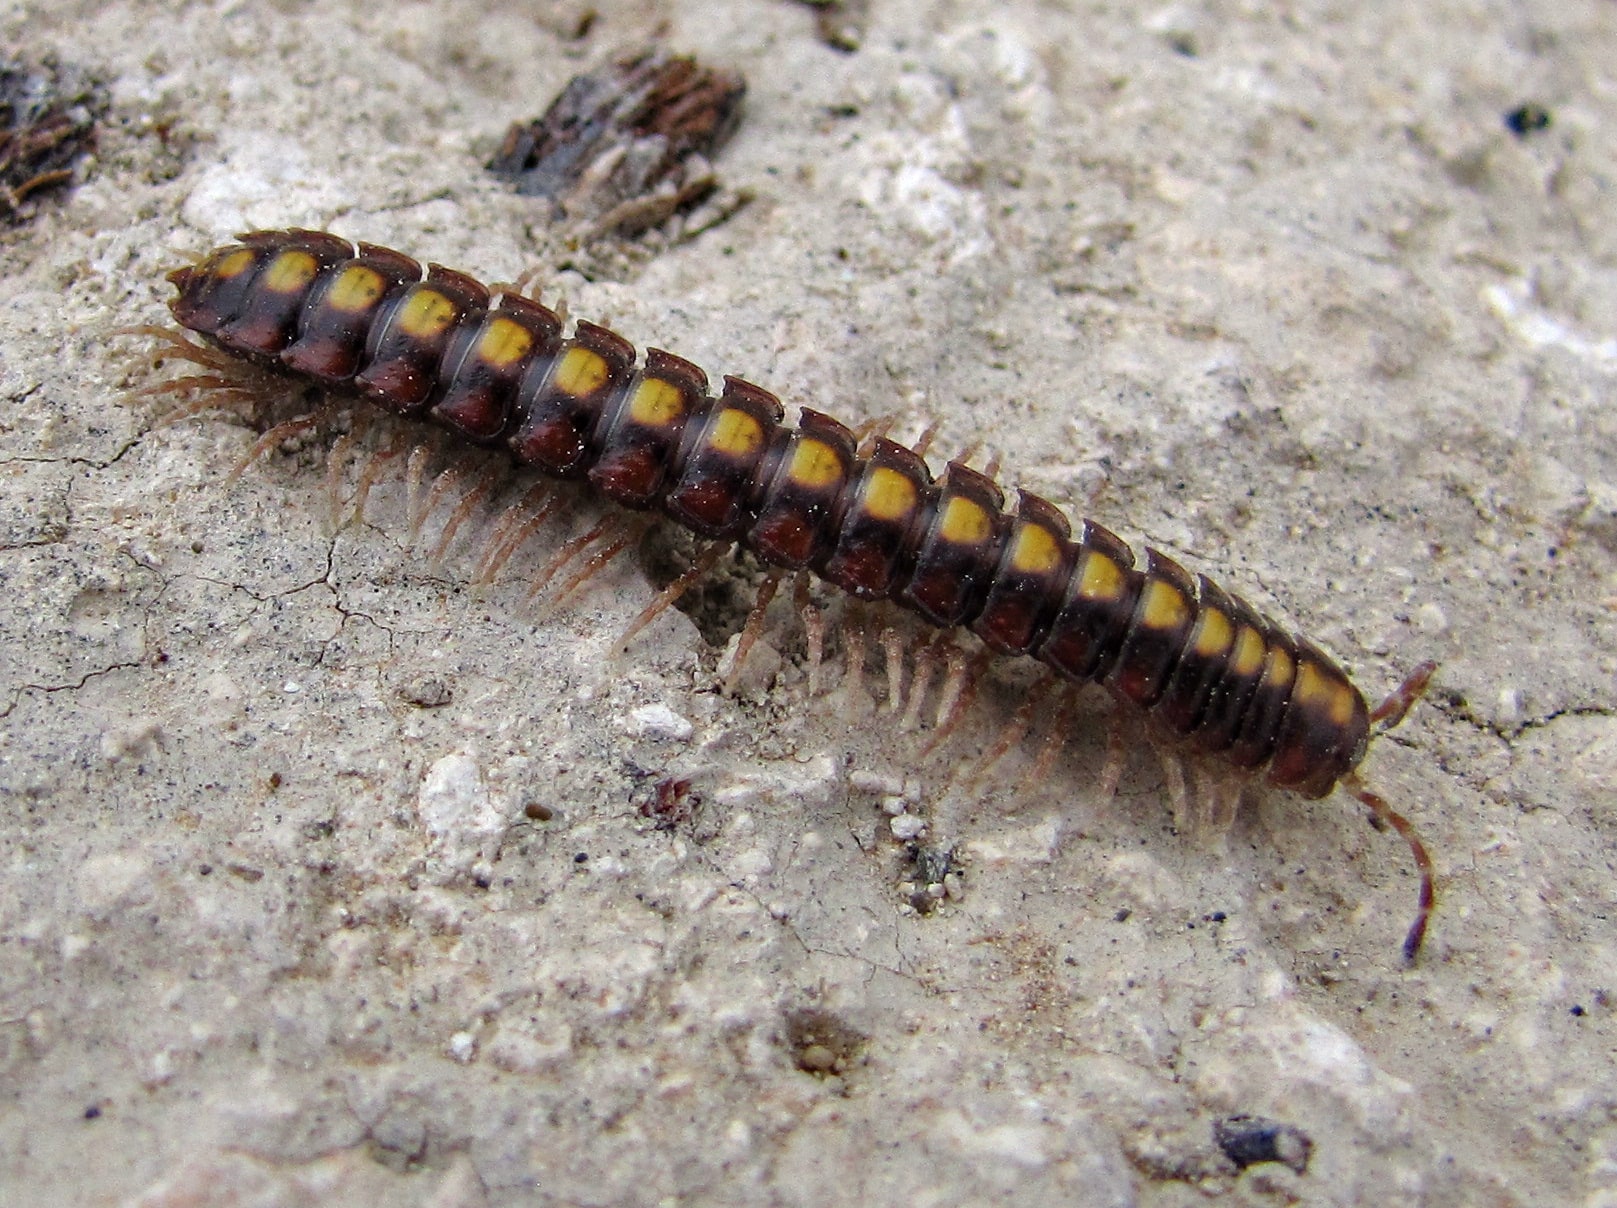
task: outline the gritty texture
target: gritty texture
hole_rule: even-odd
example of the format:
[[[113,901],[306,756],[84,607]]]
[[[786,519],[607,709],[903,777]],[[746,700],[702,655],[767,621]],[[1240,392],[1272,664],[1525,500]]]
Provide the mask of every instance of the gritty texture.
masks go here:
[[[1607,3],[1202,3],[874,2],[857,53],[818,41],[810,7],[773,2],[76,3],[13,6],[0,21],[7,47],[96,70],[114,101],[86,180],[0,244],[0,1198],[12,1204],[1204,1204],[1616,1205],[1617,411],[1615,20]],[[992,743],[1027,679],[1016,669],[989,686],[954,744],[932,753],[869,691],[806,692],[801,629],[782,607],[736,696],[716,690],[722,631],[671,612],[617,660],[611,644],[666,577],[645,550],[612,564],[556,609],[524,598],[556,529],[474,591],[475,531],[438,563],[409,535],[399,471],[384,473],[362,521],[333,528],[325,435],[281,445],[232,479],[256,432],[228,412],[163,425],[150,344],[112,331],[165,320],[163,271],[246,227],[326,227],[500,280],[536,266],[575,313],[844,418],[942,424],[938,449],[998,448],[1005,476],[1207,571],[1324,644],[1375,698],[1426,657],[1442,664],[1431,696],[1367,757],[1368,778],[1418,825],[1435,853],[1441,904],[1417,968],[1397,959],[1415,893],[1408,851],[1349,801],[1252,792],[1227,839],[1176,833],[1163,766],[1137,732],[1117,795],[1100,792],[1108,706],[1093,693],[1061,762],[1033,786],[1020,749],[971,791],[949,773]],[[748,77],[747,119],[717,167],[754,202],[699,238],[588,258],[480,165],[576,73],[653,37]],[[1274,1122],[1283,1159],[1238,1166],[1218,1139],[1236,1117]],[[1531,102],[1550,123],[1515,131],[1506,116]]]

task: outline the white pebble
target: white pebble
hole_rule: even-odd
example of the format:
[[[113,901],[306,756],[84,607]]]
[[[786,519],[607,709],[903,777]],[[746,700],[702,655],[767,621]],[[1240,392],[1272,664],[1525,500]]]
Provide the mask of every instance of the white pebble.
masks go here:
[[[908,814],[903,814],[893,818],[890,823],[890,829],[895,838],[901,841],[913,840],[925,832],[926,826],[924,820],[917,816]]]
[[[638,736],[683,741],[690,740],[694,728],[691,722],[664,704],[659,703],[636,708],[628,716],[629,729]]]

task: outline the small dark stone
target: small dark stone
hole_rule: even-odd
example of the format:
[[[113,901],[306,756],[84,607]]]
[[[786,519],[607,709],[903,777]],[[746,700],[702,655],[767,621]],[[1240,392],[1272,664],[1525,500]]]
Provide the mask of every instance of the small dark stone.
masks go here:
[[[408,684],[399,690],[401,698],[411,704],[424,709],[444,707],[453,700],[452,690],[445,682],[436,678],[426,677]]]
[[[1551,113],[1546,107],[1532,102],[1526,102],[1508,112],[1503,119],[1506,125],[1518,138],[1545,129],[1551,124]]]
[[[1286,1165],[1299,1175],[1306,1173],[1313,1143],[1307,1135],[1293,1126],[1256,1116],[1236,1115],[1215,1120],[1213,1130],[1214,1142],[1240,1170],[1259,1163],[1276,1162]]]

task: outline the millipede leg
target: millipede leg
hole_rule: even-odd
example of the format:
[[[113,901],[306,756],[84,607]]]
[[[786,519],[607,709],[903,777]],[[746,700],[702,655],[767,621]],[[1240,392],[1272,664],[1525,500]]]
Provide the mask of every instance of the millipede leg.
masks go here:
[[[227,483],[233,483],[252,465],[285,440],[318,427],[323,417],[317,413],[309,413],[286,421],[271,428],[262,434],[237,461],[225,478]]]
[[[1412,966],[1420,950],[1435,903],[1435,872],[1428,852],[1413,825],[1377,794],[1364,787],[1355,775],[1342,780],[1342,786],[1368,808],[1375,819],[1390,826],[1404,838],[1409,847],[1420,877],[1416,916],[1401,947],[1405,966]]]
[[[421,491],[425,470],[435,451],[431,443],[423,442],[412,448],[407,461],[406,478],[406,510],[409,535],[409,544],[413,544],[425,516],[421,507]]]
[[[882,629],[881,642],[885,655],[887,687],[887,707],[889,712],[898,712],[903,702],[904,644],[903,637],[896,628],[889,626]]]
[[[960,701],[967,688],[967,680],[969,664],[964,650],[957,644],[951,643],[944,654],[944,674],[933,719],[935,735],[952,721]],[[928,749],[933,745],[929,742]]]
[[[610,533],[615,532],[611,539],[601,546],[571,575],[560,586],[553,594],[546,607],[546,612],[552,612],[559,609],[575,590],[639,539],[642,531],[638,525],[621,517],[614,516],[609,518],[610,527],[604,531]]]
[[[942,746],[951,736],[976,699],[981,681],[993,657],[992,651],[984,649],[968,661],[963,661],[963,652],[956,646],[949,654],[949,672],[940,696],[936,718],[936,730],[921,752],[924,758]]]
[[[1384,730],[1393,728],[1401,723],[1409,711],[1424,695],[1437,668],[1437,662],[1428,660],[1421,663],[1371,712],[1370,721]]]
[[[463,459],[453,463],[436,476],[419,508],[411,517],[408,544],[414,546],[418,540],[427,519],[444,498],[460,488],[471,472],[469,463]]]
[[[192,374],[160,382],[134,391],[133,398],[153,398],[195,390],[246,392],[239,378],[220,373]]]
[[[586,532],[565,542],[552,557],[536,574],[526,597],[530,602],[544,591],[552,577],[584,549],[612,529],[615,518],[609,516],[601,520]]]
[[[757,597],[744,625],[728,667],[723,671],[723,688],[726,693],[732,693],[738,681],[747,657],[761,632],[767,608],[775,594],[783,573],[775,571],[768,574],[759,586]]]
[[[1171,815],[1176,829],[1181,833],[1199,833],[1201,829],[1192,815],[1192,799],[1187,784],[1183,762],[1176,753],[1158,745],[1157,751],[1163,770],[1165,787],[1168,795]]]
[[[960,703],[972,686],[972,671],[975,661],[968,658],[956,642],[952,642],[943,653],[943,683],[938,688],[938,706],[931,714],[931,726],[934,735],[927,743],[928,753],[940,741],[943,734],[951,728],[962,710]]]
[[[485,557],[473,573],[472,582],[477,585],[490,584],[505,564],[538,529],[563,503],[552,484],[542,480],[531,485],[521,498],[508,506],[494,526],[488,538]]]
[[[876,417],[858,425],[852,430],[852,434],[859,447],[859,456],[863,458],[868,457],[877,439],[887,436],[897,422],[897,416],[889,414]]]
[[[1099,785],[1099,794],[1103,799],[1110,800],[1116,796],[1126,762],[1127,750],[1124,719],[1120,711],[1114,708],[1108,726],[1106,759],[1102,769]]]
[[[521,272],[513,284],[512,292],[520,297],[528,297],[536,301],[540,301],[538,291],[529,292],[530,288],[535,286],[544,271],[543,265],[535,265]]]
[[[369,455],[359,476],[351,503],[351,511],[344,523],[357,525],[363,522],[366,507],[370,493],[381,476],[387,464],[403,453],[403,445],[396,443]]]
[[[1032,765],[1022,778],[1018,790],[1019,794],[1030,793],[1047,782],[1050,775],[1066,746],[1066,740],[1072,716],[1077,704],[1077,691],[1070,685],[1064,685],[1060,693],[1061,699],[1056,711],[1052,725],[1047,727]]]
[[[899,730],[906,732],[918,728],[921,711],[926,699],[936,661],[936,643],[927,643],[922,645],[915,658],[909,697],[899,724]]]
[[[170,427],[210,411],[227,410],[233,403],[255,401],[255,397],[251,391],[240,387],[222,388],[211,389],[207,394],[175,406],[153,419],[150,426],[154,429]]]
[[[937,423],[928,423],[923,428],[916,440],[910,447],[917,456],[924,457],[934,441],[939,430]]]
[[[1220,777],[1210,773],[1205,776],[1202,787],[1208,795],[1210,827],[1216,832],[1227,836],[1235,824],[1246,783],[1237,779],[1232,783],[1225,777]]]
[[[113,329],[108,335],[115,337],[135,337],[157,339],[167,346],[168,352],[158,352],[159,357],[165,355],[190,362],[203,367],[227,372],[240,368],[240,363],[221,351],[194,342],[175,330],[154,325],[143,324]]]
[[[801,612],[805,628],[807,669],[808,677],[808,695],[812,698],[819,696],[822,689],[822,674],[826,626],[823,612],[810,602],[802,607]]]
[[[846,614],[841,630],[845,655],[845,666],[843,679],[839,692],[850,704],[862,696],[864,689],[864,669],[866,653],[865,634],[862,611],[855,607]]]
[[[648,625],[681,598],[700,579],[710,572],[720,559],[733,548],[734,543],[721,541],[708,545],[688,569],[661,591],[645,609],[635,617],[620,635],[613,647],[620,652]]]
[[[429,555],[429,563],[435,566],[440,564],[459,530],[470,516],[493,492],[508,471],[506,466],[497,461],[491,461],[469,491],[468,490],[447,518]]]
[[[999,761],[1024,739],[1032,725],[1034,715],[1041,696],[1037,693],[1030,693],[1028,698],[1002,729],[997,739],[984,753],[965,779],[967,789],[975,789]]]
[[[339,435],[328,451],[325,480],[327,500],[327,519],[330,533],[334,535],[340,532],[343,507],[341,495],[341,478],[350,451],[355,443],[354,435],[350,432]]]

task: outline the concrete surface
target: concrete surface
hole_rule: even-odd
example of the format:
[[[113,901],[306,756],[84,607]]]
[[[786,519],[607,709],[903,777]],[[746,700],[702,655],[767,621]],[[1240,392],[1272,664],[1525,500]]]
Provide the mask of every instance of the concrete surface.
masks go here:
[[[581,5],[102,2],[9,7],[4,44],[100,69],[116,101],[90,181],[0,247],[0,1196],[8,1204],[1229,1204],[1617,1205],[1617,1080],[1614,1076],[1617,582],[1617,194],[1617,15],[1596,0],[1552,4],[875,2],[862,50],[827,49],[802,4],[606,1],[580,40]],[[999,448],[1006,476],[1204,569],[1325,644],[1376,697],[1426,657],[1443,664],[1429,701],[1369,754],[1367,774],[1425,833],[1442,897],[1420,965],[1398,967],[1415,886],[1408,851],[1349,802],[1252,793],[1226,843],[1175,833],[1162,764],[1139,742],[1114,800],[1100,794],[1107,708],[1092,699],[1063,760],[1036,786],[1019,750],[974,794],[949,786],[949,765],[992,742],[1025,681],[1008,671],[942,757],[865,694],[806,695],[799,632],[782,611],[739,698],[716,691],[717,637],[673,613],[616,663],[607,648],[657,586],[654,552],[619,561],[552,616],[523,601],[553,530],[479,593],[464,548],[436,567],[408,542],[399,474],[384,477],[362,523],[330,535],[324,439],[280,449],[231,480],[255,433],[228,414],[165,426],[131,393],[165,374],[113,328],[165,319],[163,270],[245,227],[294,223],[390,244],[498,280],[540,264],[574,312],[841,417],[942,423],[938,449]],[[658,33],[749,78],[748,119],[719,169],[758,198],[722,228],[585,279],[536,209],[480,170],[509,122],[535,115],[571,74]],[[1312,1141],[1310,1164],[1234,1166],[1213,1142],[1216,1122],[1245,1113],[1292,1127]],[[894,824],[959,861],[939,908],[926,913]],[[1518,136],[1503,116],[1530,101],[1552,122]],[[659,820],[656,784],[692,782]]]

